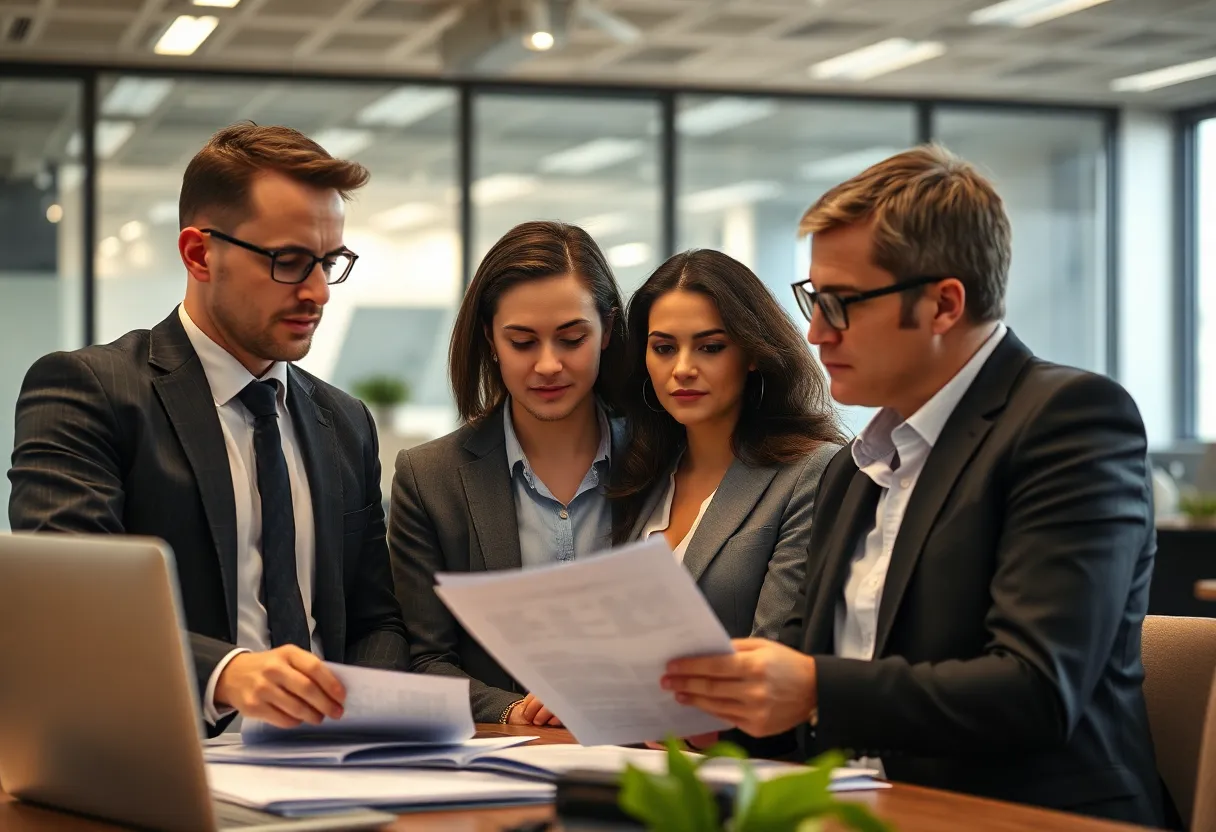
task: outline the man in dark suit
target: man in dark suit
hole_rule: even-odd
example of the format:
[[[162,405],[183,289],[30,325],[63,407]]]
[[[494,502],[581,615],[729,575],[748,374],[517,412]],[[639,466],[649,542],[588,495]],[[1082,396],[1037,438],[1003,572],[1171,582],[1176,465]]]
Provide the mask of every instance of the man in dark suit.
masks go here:
[[[830,463],[822,478],[812,534],[805,597],[779,643],[756,640],[737,641],[733,656],[675,661],[663,683],[678,696],[760,737],[797,729],[803,754],[839,747],[884,769],[891,779],[1140,823],[1161,823],[1161,797],[1142,690],[1141,635],[1155,550],[1144,427],[1129,394],[1108,378],[1038,360],[1002,323],[1011,229],[999,196],[974,170],[939,148],[919,148],[893,157],[826,193],[802,220],[802,231],[813,235],[810,280],[794,287],[839,402],[882,408],[856,440]]]
[[[322,660],[398,669],[408,667],[408,651],[388,560],[375,426],[363,404],[289,363],[306,356],[333,283],[345,280],[356,258],[342,243],[345,198],[368,180],[363,166],[335,158],[294,129],[243,124],[219,131],[187,166],[181,189],[179,251],[189,277],[184,303],[153,329],[131,332],[111,344],[44,356],[28,371],[17,405],[9,516],[15,530],[152,535],[168,541],[174,555],[205,720],[214,734],[234,711],[282,726],[340,717],[346,692]]]

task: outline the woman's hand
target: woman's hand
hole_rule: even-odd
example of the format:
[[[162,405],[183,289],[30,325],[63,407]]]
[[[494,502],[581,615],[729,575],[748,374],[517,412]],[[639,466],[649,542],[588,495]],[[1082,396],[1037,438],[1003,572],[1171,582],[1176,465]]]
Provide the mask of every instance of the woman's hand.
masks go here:
[[[548,727],[562,727],[562,722],[530,692],[520,703],[517,707],[513,708],[509,716],[509,724],[541,726]]]

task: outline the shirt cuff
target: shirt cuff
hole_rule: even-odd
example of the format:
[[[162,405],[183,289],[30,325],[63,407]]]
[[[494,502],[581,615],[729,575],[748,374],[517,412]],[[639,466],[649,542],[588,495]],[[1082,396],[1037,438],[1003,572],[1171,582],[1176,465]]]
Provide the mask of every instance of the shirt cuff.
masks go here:
[[[202,715],[207,725],[214,726],[221,719],[235,713],[236,708],[226,707],[221,711],[217,709],[214,699],[215,692],[220,675],[232,659],[241,654],[251,652],[248,648],[236,648],[227,654],[216,666],[210,677],[204,694]]]

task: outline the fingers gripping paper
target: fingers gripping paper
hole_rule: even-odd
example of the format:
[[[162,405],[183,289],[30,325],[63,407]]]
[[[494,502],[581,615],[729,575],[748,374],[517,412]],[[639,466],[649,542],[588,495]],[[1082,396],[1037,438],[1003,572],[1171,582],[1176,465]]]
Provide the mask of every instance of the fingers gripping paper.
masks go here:
[[[729,637],[689,575],[660,537],[588,559],[525,570],[437,575],[437,593],[460,622],[516,679],[550,708],[583,745],[634,743],[674,735],[684,736],[729,728],[726,724],[698,710],[677,703],[672,694],[659,687],[667,661],[680,657],[731,653]]]

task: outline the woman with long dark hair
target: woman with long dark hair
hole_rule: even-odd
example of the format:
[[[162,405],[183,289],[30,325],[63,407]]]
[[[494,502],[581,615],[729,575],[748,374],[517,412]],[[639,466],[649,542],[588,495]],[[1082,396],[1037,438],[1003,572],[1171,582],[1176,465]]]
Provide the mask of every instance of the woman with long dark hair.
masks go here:
[[[553,222],[528,222],[513,228],[484,257],[462,302],[452,336],[448,368],[463,426],[452,434],[398,454],[393,485],[389,537],[396,589],[406,626],[413,671],[469,677],[473,716],[479,722],[523,723],[524,707],[535,700],[460,626],[433,590],[435,573],[522,568],[575,559],[609,548],[612,524],[606,492],[614,444],[609,415],[617,397],[611,382],[624,374],[624,325],[619,290],[603,252],[582,228]],[[553,716],[537,704],[527,719],[549,724]]]
[[[716,250],[693,250],[668,259],[634,294],[628,311],[628,373],[622,395],[629,435],[623,455],[615,462],[612,495],[619,502],[613,536],[616,543],[662,535],[693,576],[731,637],[776,637],[792,609],[806,571],[812,512],[820,475],[843,441],[823,374],[790,318],[755,274],[743,264]]]

